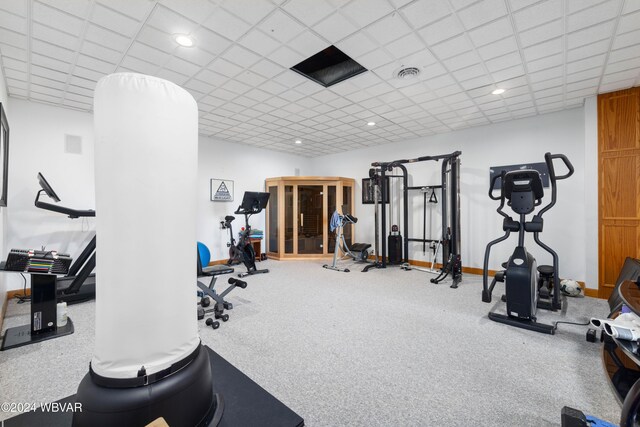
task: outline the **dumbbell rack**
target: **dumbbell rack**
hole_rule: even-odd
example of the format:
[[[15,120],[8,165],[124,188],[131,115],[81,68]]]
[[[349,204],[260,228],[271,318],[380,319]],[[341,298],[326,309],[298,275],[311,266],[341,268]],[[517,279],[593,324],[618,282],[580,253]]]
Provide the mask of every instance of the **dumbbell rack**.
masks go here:
[[[5,262],[0,263],[0,271],[25,273],[30,275],[31,287],[31,309],[30,314],[31,320],[30,324],[9,328],[5,332],[0,349],[2,351],[51,339],[74,333],[74,326],[72,321],[69,317],[65,326],[57,327],[57,320],[56,274],[65,274],[71,259],[67,255],[48,252],[43,255],[40,251],[30,251],[12,250]],[[24,262],[16,262],[16,257],[24,257]]]

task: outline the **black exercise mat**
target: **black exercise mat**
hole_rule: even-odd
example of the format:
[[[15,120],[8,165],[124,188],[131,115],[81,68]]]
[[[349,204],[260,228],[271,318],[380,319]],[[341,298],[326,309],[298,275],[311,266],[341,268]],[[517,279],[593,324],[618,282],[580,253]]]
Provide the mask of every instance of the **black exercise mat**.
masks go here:
[[[209,353],[214,381],[214,392],[222,394],[224,401],[224,412],[219,427],[238,427],[265,426],[300,427],[304,425],[304,420],[298,415],[211,349],[205,346]],[[39,409],[33,412],[23,413],[4,421],[4,427],[42,426],[57,427],[64,427],[71,426],[72,418],[72,412],[43,412]],[[62,405],[75,402],[75,395],[73,395],[56,401]]]

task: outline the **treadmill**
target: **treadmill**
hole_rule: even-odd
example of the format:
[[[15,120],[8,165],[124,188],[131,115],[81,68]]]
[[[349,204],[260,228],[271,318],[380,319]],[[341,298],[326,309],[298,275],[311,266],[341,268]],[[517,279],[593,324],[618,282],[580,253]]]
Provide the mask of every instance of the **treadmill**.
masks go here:
[[[92,271],[95,269],[96,257],[96,237],[95,234],[91,240],[76,259],[70,267],[66,275],[57,278],[56,283],[56,294],[58,302],[65,302],[68,304],[73,304],[90,300],[95,299],[95,275]],[[42,174],[38,172],[38,180],[41,188],[38,192],[35,201],[35,206],[42,209],[64,214],[73,219],[84,217],[95,217],[95,210],[78,210],[46,202],[40,201],[40,197],[44,193],[56,203],[61,201],[55,192]]]

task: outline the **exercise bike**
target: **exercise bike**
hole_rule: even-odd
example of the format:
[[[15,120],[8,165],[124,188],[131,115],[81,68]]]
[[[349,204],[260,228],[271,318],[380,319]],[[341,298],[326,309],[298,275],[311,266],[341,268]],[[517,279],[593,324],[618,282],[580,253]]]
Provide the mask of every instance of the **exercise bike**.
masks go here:
[[[251,227],[249,224],[249,217],[254,214],[260,213],[266,206],[268,202],[270,194],[261,192],[245,192],[242,203],[234,213],[245,215],[245,228],[238,233],[238,239],[237,244],[233,236],[233,232],[231,223],[235,218],[231,216],[225,217],[225,224],[230,230],[229,259],[226,265],[231,265],[242,262],[247,269],[247,272],[238,274],[238,278],[256,274],[269,273],[269,269],[257,269],[256,264],[256,254],[250,241]]]
[[[504,236],[491,241],[486,248],[484,260],[482,301],[491,303],[491,294],[497,282],[505,282],[505,294],[501,299],[506,302],[507,315],[490,312],[488,316],[491,320],[517,327],[553,335],[557,326],[537,323],[536,313],[538,308],[557,310],[561,308],[557,253],[538,238],[543,229],[543,214],[555,205],[557,197],[557,181],[568,178],[574,173],[574,167],[565,155],[545,153],[545,160],[548,170],[551,189],[551,201],[528,221],[525,216],[535,211],[536,207],[541,205],[544,194],[542,181],[538,171],[529,169],[506,172],[496,176],[490,181],[489,198],[501,201],[497,211],[504,218],[503,225]],[[553,287],[545,290],[550,300],[545,302],[539,299],[539,280],[536,259],[524,248],[525,232],[532,232],[535,242],[553,257]],[[490,285],[488,285],[488,266],[491,247],[507,239],[511,232],[518,232],[518,244],[508,261],[504,264],[505,270],[496,273]],[[553,163],[553,159],[561,159],[569,171],[564,175],[556,176]],[[502,210],[506,204],[519,216],[519,220],[514,220]],[[494,196],[493,189],[499,177],[501,180],[499,197]]]
[[[357,218],[349,214],[340,215],[336,210],[331,219],[330,226],[332,227],[331,231],[336,230],[336,238],[333,259],[333,263],[330,265],[326,264],[322,267],[328,269],[338,271],[347,272],[351,271],[347,268],[339,268],[337,264],[339,256],[339,251],[342,250],[344,256],[350,256],[354,261],[361,262],[367,262],[369,253],[370,244],[364,243],[354,243],[350,246],[348,245],[344,236],[344,226],[348,224],[355,224],[358,220]]]

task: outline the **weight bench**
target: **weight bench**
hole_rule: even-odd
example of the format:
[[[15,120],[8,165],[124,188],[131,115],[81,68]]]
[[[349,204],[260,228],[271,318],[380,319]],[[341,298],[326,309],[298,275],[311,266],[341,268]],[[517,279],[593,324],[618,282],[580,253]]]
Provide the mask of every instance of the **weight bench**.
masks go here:
[[[216,319],[220,319],[224,322],[229,321],[229,315],[224,313],[224,310],[232,310],[234,306],[223,298],[237,287],[244,289],[248,284],[244,281],[233,278],[228,279],[229,287],[220,294],[217,293],[214,287],[217,280],[217,275],[229,274],[234,272],[234,268],[224,265],[218,265],[202,267],[199,251],[198,251],[197,274],[197,278],[212,277],[208,286],[198,280],[197,285],[203,294],[200,300],[200,305],[197,310],[198,320],[203,319],[208,312],[213,312]],[[215,302],[212,309],[207,309],[211,304],[211,298]],[[213,322],[213,324],[219,324],[218,322]]]

